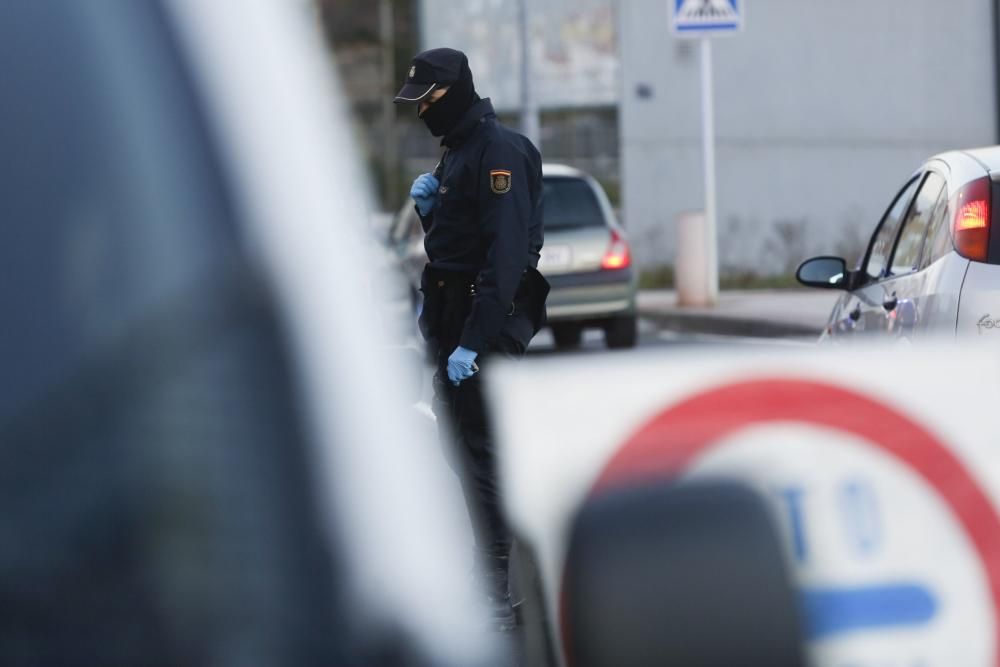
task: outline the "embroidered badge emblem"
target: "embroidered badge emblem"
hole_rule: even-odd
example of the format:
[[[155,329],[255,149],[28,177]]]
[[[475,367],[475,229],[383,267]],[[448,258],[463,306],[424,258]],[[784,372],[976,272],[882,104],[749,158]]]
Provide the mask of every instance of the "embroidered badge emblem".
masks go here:
[[[415,66],[411,66],[411,67],[408,74],[409,79],[414,77],[416,72],[416,68]]]
[[[491,190],[496,194],[503,194],[509,192],[511,188],[511,172],[506,170],[490,170]]]

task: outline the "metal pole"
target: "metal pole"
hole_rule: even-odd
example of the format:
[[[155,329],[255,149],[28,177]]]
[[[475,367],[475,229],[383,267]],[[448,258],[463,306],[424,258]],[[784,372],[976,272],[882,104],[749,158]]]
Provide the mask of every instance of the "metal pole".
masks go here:
[[[540,149],[540,125],[538,104],[536,99],[532,74],[531,41],[531,26],[529,6],[529,0],[519,0],[519,26],[521,53],[521,87],[522,99],[521,128],[522,132],[534,145]]]
[[[397,189],[399,154],[396,138],[395,117],[396,109],[392,101],[397,81],[397,76],[394,70],[395,34],[392,0],[379,0],[379,27],[381,47],[381,59],[383,86],[381,116],[381,122],[383,169],[383,202],[393,211],[397,205]]]
[[[714,305],[718,298],[718,273],[716,215],[715,144],[713,82],[711,39],[703,37],[701,41],[701,76],[704,184],[705,202],[704,229],[704,273],[706,305]]]

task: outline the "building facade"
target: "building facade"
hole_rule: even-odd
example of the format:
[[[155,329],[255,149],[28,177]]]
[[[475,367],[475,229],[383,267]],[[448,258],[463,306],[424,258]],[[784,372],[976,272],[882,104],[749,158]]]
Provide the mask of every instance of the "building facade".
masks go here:
[[[744,32],[713,40],[719,257],[721,270],[773,274],[789,271],[806,255],[824,253],[854,255],[864,244],[899,186],[925,157],[944,150],[997,143],[996,13],[993,0],[746,0]],[[676,218],[684,212],[703,209],[699,50],[697,42],[670,34],[667,2],[660,0],[618,0],[617,13],[621,63],[620,134],[624,220],[635,240],[637,259],[645,266],[675,263]]]

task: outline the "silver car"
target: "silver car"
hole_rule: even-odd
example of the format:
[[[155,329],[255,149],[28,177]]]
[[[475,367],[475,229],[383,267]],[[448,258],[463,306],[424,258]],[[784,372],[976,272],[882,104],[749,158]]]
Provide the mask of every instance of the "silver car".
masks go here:
[[[635,346],[637,338],[636,298],[638,278],[625,232],[618,223],[611,205],[603,189],[595,179],[584,172],[564,165],[543,164],[545,240],[538,267],[552,286],[547,302],[548,319],[557,348],[573,348],[580,344],[584,327],[603,329],[606,345],[611,348],[627,348]],[[390,231],[389,241],[399,255],[414,288],[414,298],[418,299],[416,288],[426,258],[422,243],[423,233],[412,204],[408,203],[400,212]]]
[[[814,258],[801,264],[796,277],[808,286],[845,290],[832,312],[821,340],[840,342],[865,334],[911,340],[933,334],[955,337],[1000,335],[1000,235],[990,232],[997,216],[993,201],[1000,183],[1000,146],[950,152],[931,157],[912,174],[891,201],[856,268],[850,272],[843,258],[827,256]]]
[[[618,223],[604,190],[597,181],[584,172],[562,165],[547,164],[543,166],[545,238],[539,268],[549,281],[552,287],[547,304],[548,317],[556,345],[561,348],[575,347],[580,343],[582,330],[588,326],[603,329],[606,343],[610,348],[633,348],[637,339],[636,298],[638,279],[625,233]]]

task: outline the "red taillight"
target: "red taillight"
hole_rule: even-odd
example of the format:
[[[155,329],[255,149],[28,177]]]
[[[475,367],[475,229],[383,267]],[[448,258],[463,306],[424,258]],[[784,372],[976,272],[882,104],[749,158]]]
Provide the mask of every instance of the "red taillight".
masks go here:
[[[955,225],[956,231],[964,231],[974,229],[985,228],[987,225],[987,213],[988,209],[986,201],[982,200],[977,200],[964,204],[960,209],[956,218]]]
[[[601,265],[602,269],[609,270],[614,270],[626,268],[631,265],[631,259],[629,246],[617,231],[611,229],[611,242],[602,260]]]
[[[956,251],[962,256],[975,261],[986,261],[988,253],[991,209],[991,181],[987,176],[969,183],[959,191],[952,200],[952,209],[955,213],[953,224],[953,235]]]

